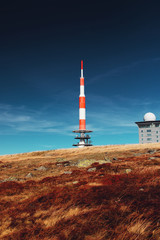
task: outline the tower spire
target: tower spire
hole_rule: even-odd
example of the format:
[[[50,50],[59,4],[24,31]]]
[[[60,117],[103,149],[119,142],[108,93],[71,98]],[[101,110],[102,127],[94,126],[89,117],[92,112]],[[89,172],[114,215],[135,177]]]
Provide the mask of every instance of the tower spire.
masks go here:
[[[81,60],[81,72],[80,85],[80,89],[79,104],[79,130],[86,130],[86,115],[85,100],[84,85],[83,69],[83,60]]]
[[[89,142],[88,141],[90,138],[90,136],[85,134],[85,133],[89,133],[93,131],[87,130],[86,129],[86,112],[85,97],[84,84],[83,67],[83,60],[81,60],[81,69],[80,86],[79,104],[79,130],[72,131],[76,133],[80,133],[80,136],[77,135],[75,139],[79,139],[80,140],[79,143],[75,144],[72,145],[75,146],[82,147],[87,146],[91,146],[93,145]]]

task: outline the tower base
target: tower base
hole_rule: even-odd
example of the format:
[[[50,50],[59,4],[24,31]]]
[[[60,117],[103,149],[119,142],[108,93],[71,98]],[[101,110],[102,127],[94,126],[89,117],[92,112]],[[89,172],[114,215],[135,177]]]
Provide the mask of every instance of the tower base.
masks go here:
[[[82,147],[88,146],[92,146],[91,141],[88,140],[91,138],[88,134],[87,136],[86,133],[89,133],[93,131],[90,130],[76,130],[72,132],[76,133],[80,133],[79,137],[78,134],[75,138],[75,139],[79,139],[80,140],[79,143],[73,144],[73,146]]]

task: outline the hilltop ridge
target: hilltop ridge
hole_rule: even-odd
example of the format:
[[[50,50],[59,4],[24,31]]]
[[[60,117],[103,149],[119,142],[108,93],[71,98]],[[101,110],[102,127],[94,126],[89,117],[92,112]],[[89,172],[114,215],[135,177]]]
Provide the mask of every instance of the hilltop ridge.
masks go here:
[[[0,239],[29,239],[82,240],[100,240],[107,239],[112,240],[145,239],[160,239],[159,221],[160,209],[160,190],[159,186],[160,182],[160,144],[156,143],[152,144],[117,145],[88,147],[81,149],[64,149],[0,156],[0,195],[1,193],[0,206],[1,217],[0,224]]]

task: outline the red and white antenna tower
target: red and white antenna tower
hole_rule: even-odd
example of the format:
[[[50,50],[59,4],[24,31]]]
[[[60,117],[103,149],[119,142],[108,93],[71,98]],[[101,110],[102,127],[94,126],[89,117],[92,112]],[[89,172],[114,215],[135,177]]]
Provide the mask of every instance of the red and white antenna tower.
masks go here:
[[[90,136],[85,134],[88,133],[93,132],[89,130],[86,130],[86,110],[85,101],[84,84],[83,67],[83,60],[81,60],[81,69],[80,86],[79,104],[79,130],[76,130],[72,132],[79,133],[80,133],[80,136],[77,135],[75,138],[80,140],[79,143],[75,144],[72,145],[75,146],[82,147],[87,146],[92,146],[91,142],[88,142],[90,138]]]

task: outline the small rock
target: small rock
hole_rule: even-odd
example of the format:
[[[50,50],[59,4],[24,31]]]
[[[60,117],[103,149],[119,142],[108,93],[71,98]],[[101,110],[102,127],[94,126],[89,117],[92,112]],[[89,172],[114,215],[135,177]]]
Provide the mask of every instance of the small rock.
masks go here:
[[[96,167],[92,168],[90,168],[86,171],[91,172],[96,171]]]
[[[58,164],[59,163],[61,162],[61,163],[66,161],[67,160],[63,158],[59,158],[56,160]]]
[[[62,163],[57,163],[56,165],[58,166],[62,166]]]
[[[148,159],[152,160],[157,159],[155,157],[151,157]]]
[[[14,177],[10,177],[9,176],[8,181],[17,181],[20,180]]]
[[[76,184],[79,183],[77,182],[79,181],[75,181],[71,183]]]
[[[28,178],[33,177],[33,174],[32,173],[28,173],[26,177]]]
[[[72,171],[64,171],[64,174],[72,174]]]
[[[134,156],[139,156],[143,154],[140,153],[135,153]]]
[[[43,166],[39,166],[41,167],[37,168],[38,171],[46,171],[47,169],[47,168]]]
[[[7,178],[3,180],[1,180],[1,182],[5,182],[14,181],[18,181],[20,180],[14,177],[10,177],[8,178]]]
[[[118,159],[114,157],[113,160],[117,160]]]
[[[108,159],[109,160],[105,160],[105,163],[112,163],[112,161]]]
[[[144,191],[144,189],[142,188],[140,188],[139,191]]]
[[[56,165],[58,166],[62,166],[67,167],[65,166],[70,166],[70,162],[68,161],[65,161],[61,162],[57,162]]]
[[[77,166],[79,164],[77,162],[74,162],[70,163],[70,166]]]
[[[105,163],[112,163],[112,161],[110,159],[105,157]]]
[[[131,172],[133,170],[129,169],[126,169],[125,171],[127,174]]]
[[[155,153],[157,151],[155,150],[148,150],[148,153],[151,154]]]
[[[67,162],[65,164],[64,162],[64,167],[69,166],[71,165],[69,164],[71,163]]]

